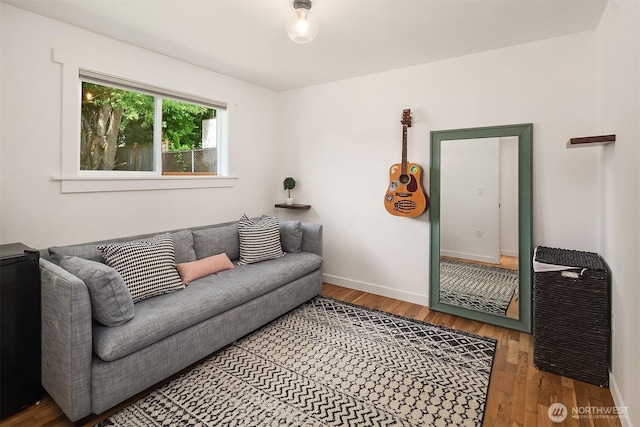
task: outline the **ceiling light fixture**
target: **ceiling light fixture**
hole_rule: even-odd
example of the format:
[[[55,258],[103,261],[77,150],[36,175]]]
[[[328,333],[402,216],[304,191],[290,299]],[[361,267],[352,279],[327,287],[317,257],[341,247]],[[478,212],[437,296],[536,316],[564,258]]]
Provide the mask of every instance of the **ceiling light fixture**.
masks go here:
[[[285,26],[289,38],[294,42],[302,44],[311,42],[317,35],[319,25],[317,20],[314,16],[310,14],[312,3],[310,0],[294,0],[293,2],[294,12],[287,18]]]

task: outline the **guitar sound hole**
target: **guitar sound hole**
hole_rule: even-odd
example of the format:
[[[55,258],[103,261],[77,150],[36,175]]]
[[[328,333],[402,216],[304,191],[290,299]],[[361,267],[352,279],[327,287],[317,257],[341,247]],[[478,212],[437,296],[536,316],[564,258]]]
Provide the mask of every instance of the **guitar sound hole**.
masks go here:
[[[403,175],[400,175],[399,178],[400,183],[407,186],[407,190],[412,193],[417,191],[418,188],[418,184],[416,179],[411,175],[407,174]]]

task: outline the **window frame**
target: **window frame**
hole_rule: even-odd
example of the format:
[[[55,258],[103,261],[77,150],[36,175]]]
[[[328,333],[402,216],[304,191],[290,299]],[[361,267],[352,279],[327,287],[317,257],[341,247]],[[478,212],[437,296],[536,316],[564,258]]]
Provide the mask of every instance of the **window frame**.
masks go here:
[[[238,177],[228,175],[229,105],[193,95],[144,83],[123,70],[94,58],[81,57],[60,49],[53,49],[52,56],[53,61],[62,65],[61,110],[61,153],[60,174],[52,177],[53,181],[61,182],[61,193],[117,191],[129,191],[175,189],[225,187],[234,187]],[[181,101],[200,104],[226,112],[220,119],[225,120],[223,128],[226,136],[218,144],[218,160],[217,175],[162,175],[162,167],[157,166],[161,158],[161,144],[154,144],[154,152],[156,167],[154,171],[92,171],[80,169],[80,103],[83,78],[95,83],[117,87]],[[161,127],[154,124],[154,133],[161,132]],[[156,102],[156,112],[160,103]]]

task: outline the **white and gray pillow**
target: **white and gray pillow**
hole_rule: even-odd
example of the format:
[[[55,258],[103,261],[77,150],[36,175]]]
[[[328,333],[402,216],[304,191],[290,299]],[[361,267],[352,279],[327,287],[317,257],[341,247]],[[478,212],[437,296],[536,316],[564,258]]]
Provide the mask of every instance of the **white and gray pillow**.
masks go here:
[[[88,289],[90,298],[93,318],[106,326],[119,326],[134,318],[134,304],[129,291],[121,275],[114,269],[102,263],[74,256],[64,256],[60,261],[60,266],[82,280]]]
[[[145,239],[121,243],[106,244],[97,246],[102,252],[106,264],[112,267],[120,273],[130,292],[134,303],[151,297],[176,291],[185,288],[175,266],[175,254],[171,235],[167,233]]]
[[[267,216],[257,220],[250,219],[244,214],[238,222],[239,244],[239,265],[244,265],[282,257],[284,256],[280,240],[279,218]]]

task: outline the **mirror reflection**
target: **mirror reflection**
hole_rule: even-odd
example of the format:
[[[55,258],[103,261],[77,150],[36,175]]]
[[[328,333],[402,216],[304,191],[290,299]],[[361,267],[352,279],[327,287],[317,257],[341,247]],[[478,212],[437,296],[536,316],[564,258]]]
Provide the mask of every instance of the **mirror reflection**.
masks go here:
[[[518,223],[518,136],[513,136],[447,140],[442,141],[440,149],[440,275],[439,298],[440,302],[482,312],[518,319],[519,258]]]

